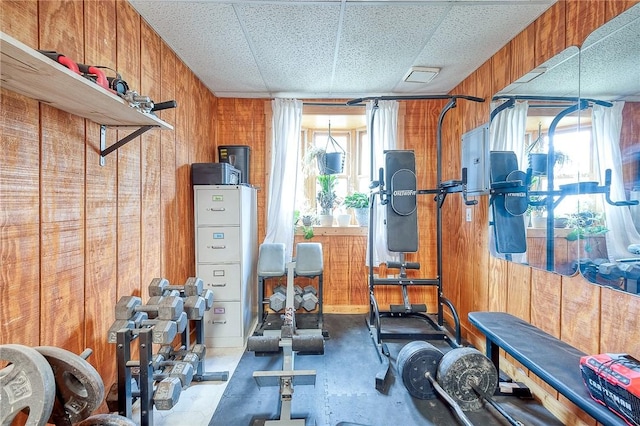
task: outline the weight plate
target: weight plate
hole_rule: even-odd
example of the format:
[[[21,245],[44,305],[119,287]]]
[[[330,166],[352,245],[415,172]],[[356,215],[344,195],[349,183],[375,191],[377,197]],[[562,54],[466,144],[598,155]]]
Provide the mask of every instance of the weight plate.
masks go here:
[[[16,415],[24,410],[27,416],[26,425],[45,425],[52,411],[55,399],[55,380],[51,367],[43,356],[33,348],[16,344],[0,345],[0,361],[6,361],[9,365],[0,370],[0,424],[4,426],[11,424]]]
[[[440,385],[460,406],[464,411],[477,410],[483,406],[482,398],[474,391],[473,386],[477,388],[483,396],[492,396],[497,387],[498,381],[498,375],[494,365],[489,359],[475,348],[466,347],[453,349],[444,355],[437,370],[437,380]]]
[[[99,414],[93,415],[75,425],[76,426],[137,426],[137,423],[130,419],[126,417],[116,414],[110,413],[112,414]]]
[[[430,381],[426,378],[425,374],[428,373],[435,378],[437,371],[438,365],[444,354],[437,348],[429,343],[422,341],[413,341],[404,346],[400,352],[397,359],[398,372],[405,386],[411,395],[419,399],[432,399],[436,397],[435,391]]]
[[[78,355],[64,349],[50,346],[42,346],[34,348],[45,357],[52,369],[55,377],[56,394],[60,404],[56,404],[51,415],[50,422],[57,424],[68,422],[77,423],[89,417],[102,403],[104,396],[104,384],[99,374],[91,364]]]

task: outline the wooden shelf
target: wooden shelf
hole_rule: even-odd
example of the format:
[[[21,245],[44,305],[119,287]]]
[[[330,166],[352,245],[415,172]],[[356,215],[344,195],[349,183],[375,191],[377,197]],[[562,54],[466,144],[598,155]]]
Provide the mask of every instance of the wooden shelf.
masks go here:
[[[169,130],[174,128],[151,113],[142,112],[131,107],[125,100],[63,66],[2,32],[0,32],[0,57],[0,87],[19,93],[62,110],[90,120],[99,124],[109,126],[129,126],[134,127],[151,126]]]

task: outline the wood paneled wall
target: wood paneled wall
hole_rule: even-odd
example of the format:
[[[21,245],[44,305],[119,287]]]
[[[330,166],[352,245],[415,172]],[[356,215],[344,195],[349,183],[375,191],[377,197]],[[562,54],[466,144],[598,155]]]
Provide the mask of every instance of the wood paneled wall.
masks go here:
[[[162,111],[159,116],[174,126],[174,131],[150,131],[108,156],[104,167],[98,166],[99,125],[2,89],[0,93],[0,204],[2,211],[0,218],[0,344],[56,345],[78,353],[88,346],[95,350],[90,359],[109,386],[115,378],[114,348],[104,342],[118,297],[133,294],[147,298],[146,284],[157,275],[178,283],[194,273],[194,241],[190,163],[216,161],[217,145],[247,145],[251,146],[250,183],[258,187],[259,240],[264,236],[269,153],[265,143],[269,130],[265,100],[215,98],[126,1],[2,0],[1,30],[34,48],[58,50],[77,60],[117,68],[133,88],[159,101],[175,99],[179,108]],[[467,313],[476,310],[506,311],[515,314],[586,352],[625,351],[640,356],[640,303],[638,297],[595,286],[578,277],[566,277],[491,258],[487,248],[488,197],[478,197],[479,204],[472,208],[472,223],[464,220],[466,207],[459,196],[448,196],[443,209],[443,287],[445,296],[454,302],[462,319],[465,336],[480,347],[485,341],[467,322]],[[492,94],[570,45],[578,45],[593,30],[637,1],[559,1],[451,92],[489,99]],[[323,243],[325,263],[325,305],[339,312],[368,306],[364,236],[317,236],[312,240]],[[440,101],[406,101],[404,148],[415,150],[420,188],[432,188],[436,183],[435,140],[437,120],[444,103]],[[443,132],[443,180],[460,178],[460,135],[488,121],[489,103],[460,102],[445,118]],[[420,252],[407,259],[422,264],[421,277],[436,274],[435,203],[428,197],[420,197]],[[577,424],[576,415],[590,425],[594,422],[512,361],[508,372],[530,385],[543,402],[568,424]],[[435,293],[428,288],[416,290],[411,296],[434,309]],[[397,288],[378,293],[382,305],[402,302]],[[106,135],[110,145],[128,132],[111,128]]]
[[[0,90],[0,204],[2,211],[0,218],[0,344],[55,345],[79,353],[87,346],[95,350],[89,360],[98,370],[108,388],[115,379],[115,347],[106,343],[107,331],[113,320],[115,303],[122,295],[137,295],[147,298],[147,284],[155,277],[163,276],[174,282],[182,282],[194,273],[194,236],[190,163],[214,161],[217,100],[125,0],[88,1],[10,1],[2,0],[1,30],[35,49],[56,50],[79,62],[107,66],[118,70],[132,89],[157,101],[176,99],[179,108],[161,111],[160,117],[175,127],[172,131],[151,130],[106,157],[106,166],[99,166],[99,124],[59,110],[4,89]],[[109,146],[132,130],[109,128],[106,137]]]

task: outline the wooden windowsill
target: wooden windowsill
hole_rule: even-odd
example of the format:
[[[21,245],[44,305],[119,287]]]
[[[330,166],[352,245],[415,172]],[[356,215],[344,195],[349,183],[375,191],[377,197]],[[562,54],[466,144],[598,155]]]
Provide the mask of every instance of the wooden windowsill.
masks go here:
[[[526,231],[527,233],[527,237],[532,238],[546,238],[547,234],[547,227],[539,228],[528,227]],[[569,233],[574,230],[571,228],[554,228],[554,238],[566,238]]]
[[[360,236],[358,235],[367,236],[368,227],[362,227],[354,225],[346,227],[333,226],[331,227],[313,226],[314,236],[328,236],[332,235],[355,236]],[[304,234],[301,227],[296,227],[296,235],[302,235]]]

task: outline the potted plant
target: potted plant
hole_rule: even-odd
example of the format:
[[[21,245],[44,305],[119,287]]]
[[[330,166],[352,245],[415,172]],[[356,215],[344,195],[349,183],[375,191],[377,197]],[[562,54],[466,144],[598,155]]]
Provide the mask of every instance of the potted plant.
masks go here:
[[[354,209],[354,213],[359,226],[368,226],[369,211],[369,197],[367,194],[360,192],[353,192],[345,197],[343,204],[345,207]]]
[[[319,189],[316,196],[320,209],[320,214],[318,218],[321,226],[332,226],[333,220],[333,210],[338,202],[335,190],[337,182],[337,177],[334,175],[319,175],[317,178]]]
[[[299,227],[303,233],[304,239],[311,239],[314,235],[313,227],[314,215],[306,211],[305,210],[302,214],[299,210],[295,210],[294,215],[294,226]]]
[[[569,216],[567,223],[567,227],[573,229],[565,238],[570,241],[584,240],[584,251],[589,255],[596,252],[596,249],[600,242],[603,235],[609,231],[603,224],[602,214],[591,211],[584,211],[582,212],[574,213]]]

